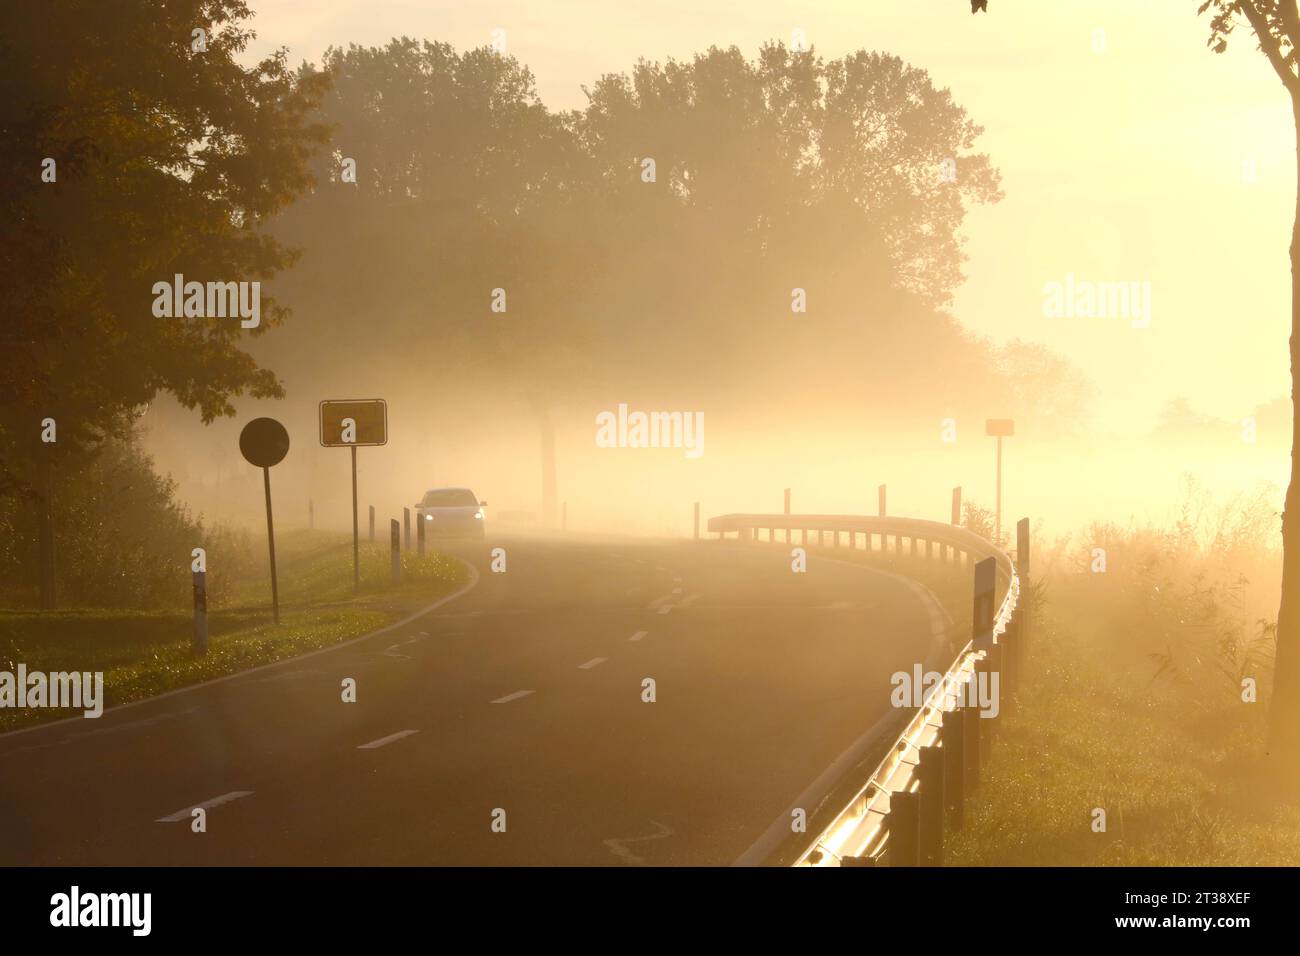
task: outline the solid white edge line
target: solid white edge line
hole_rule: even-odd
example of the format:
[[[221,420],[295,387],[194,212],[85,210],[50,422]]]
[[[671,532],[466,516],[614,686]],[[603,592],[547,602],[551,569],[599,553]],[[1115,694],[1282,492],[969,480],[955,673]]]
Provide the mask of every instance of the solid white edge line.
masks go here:
[[[455,555],[448,555],[463,564],[469,570],[470,578],[462,587],[405,618],[370,633],[300,655],[169,691],[139,700],[104,709],[103,714],[114,713],[233,680],[274,668],[345,648],[401,628],[447,603],[460,597],[477,586],[479,579],[478,571],[472,564]],[[0,733],[0,746],[15,737],[37,731],[44,731],[76,721],[84,721],[84,717],[76,716]]]
[[[876,740],[894,724],[899,722],[898,712],[887,713],[860,736],[824,771],[798,795],[782,814],[776,818],[744,853],[733,862],[731,866],[757,866],[763,863],[790,834],[791,815],[794,810],[815,808]],[[855,568],[892,579],[904,585],[921,599],[930,617],[931,635],[930,661],[943,652],[946,634],[935,632],[936,609],[944,617],[948,616],[937,597],[925,586],[905,576],[845,560],[819,556],[820,560]]]

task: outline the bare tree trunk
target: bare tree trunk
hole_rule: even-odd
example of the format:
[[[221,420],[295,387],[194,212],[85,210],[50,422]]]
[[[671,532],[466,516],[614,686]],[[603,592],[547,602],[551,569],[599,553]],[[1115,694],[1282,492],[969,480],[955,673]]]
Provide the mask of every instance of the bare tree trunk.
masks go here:
[[[542,496],[542,524],[546,527],[554,527],[556,523],[557,485],[556,477],[555,436],[554,426],[549,409],[544,403],[538,402],[535,406],[538,417],[541,436]]]
[[[1297,139],[1297,179],[1296,212],[1290,249],[1292,281],[1292,329],[1289,341],[1292,383],[1293,426],[1291,476],[1285,499],[1282,523],[1283,566],[1281,599],[1277,627],[1274,679],[1269,708],[1269,753],[1288,761],[1300,754],[1300,458],[1300,418],[1296,404],[1296,376],[1300,369],[1300,100],[1293,95],[1292,100]]]

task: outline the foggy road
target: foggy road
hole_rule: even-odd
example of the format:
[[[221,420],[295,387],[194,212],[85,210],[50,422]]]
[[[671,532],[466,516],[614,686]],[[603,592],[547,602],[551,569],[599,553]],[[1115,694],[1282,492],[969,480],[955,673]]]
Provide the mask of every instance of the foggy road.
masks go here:
[[[416,619],[347,645],[103,714],[0,737],[0,864],[197,864],[724,864],[761,861],[789,827],[789,808],[798,797],[814,800],[833,781],[832,764],[890,715],[889,675],[930,659],[942,638],[941,612],[918,586],[887,574],[812,553],[806,574],[791,573],[788,548],[745,548],[722,543],[509,538],[462,552],[478,571],[477,582]],[[507,549],[507,572],[493,574],[485,557],[494,545]],[[192,833],[190,810],[207,806],[206,833]],[[341,702],[341,681],[357,681],[357,703]],[[655,681],[655,701],[642,701],[645,678]]]

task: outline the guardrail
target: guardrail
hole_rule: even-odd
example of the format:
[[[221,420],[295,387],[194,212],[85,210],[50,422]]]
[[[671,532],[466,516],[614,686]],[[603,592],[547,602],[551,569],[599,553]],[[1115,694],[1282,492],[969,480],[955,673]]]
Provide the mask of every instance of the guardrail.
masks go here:
[[[708,519],[707,529],[721,538],[734,533],[741,541],[761,541],[764,530],[769,542],[791,544],[797,532],[804,547],[814,533],[821,548],[828,533],[834,536],[831,547],[839,548],[844,534],[848,548],[855,549],[861,535],[864,550],[887,552],[892,537],[896,554],[903,554],[906,540],[909,555],[974,568],[973,635],[925,696],[922,703],[854,797],[827,823],[821,826],[795,861],[794,866],[876,865],[909,866],[942,864],[945,828],[961,826],[966,796],[978,785],[981,761],[987,759],[993,727],[1010,708],[1029,631],[1029,613],[1021,599],[1022,575],[1027,581],[1029,562],[1029,522],[1023,518],[1017,525],[1016,560],[992,542],[956,525],[919,519],[838,515],[795,515],[787,514],[729,514]],[[997,680],[998,716],[982,715],[975,690]]]

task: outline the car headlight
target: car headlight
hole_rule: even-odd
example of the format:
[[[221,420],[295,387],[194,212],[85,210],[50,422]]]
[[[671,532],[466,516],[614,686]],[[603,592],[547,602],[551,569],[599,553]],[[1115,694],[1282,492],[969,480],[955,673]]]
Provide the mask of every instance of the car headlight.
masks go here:
[[[484,514],[482,510],[475,511],[474,517],[481,520],[484,518]]]
[[[425,514],[424,516],[424,520],[428,521],[432,521],[433,520],[433,516],[429,514]]]

